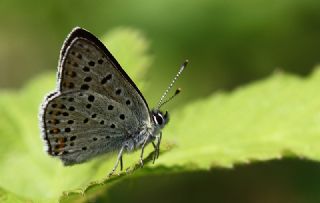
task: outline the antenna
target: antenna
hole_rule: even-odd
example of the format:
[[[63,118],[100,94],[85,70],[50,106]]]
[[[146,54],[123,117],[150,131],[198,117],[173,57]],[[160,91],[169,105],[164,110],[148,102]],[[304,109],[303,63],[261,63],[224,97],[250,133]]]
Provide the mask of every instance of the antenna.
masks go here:
[[[163,99],[167,96],[168,93],[171,89],[176,81],[179,77],[183,71],[184,69],[187,65],[189,61],[187,60],[185,60],[185,61],[180,68],[178,72],[168,87],[165,91],[163,95],[161,96],[160,100],[156,109],[158,109],[173,98],[180,93],[181,89],[179,87],[176,91],[175,94],[165,101],[163,103]]]
[[[158,109],[162,107],[160,106],[162,106],[171,100],[181,92],[181,88],[177,88],[179,89],[176,89],[175,93],[173,94],[175,95],[173,95],[169,98],[163,102],[158,106]]]

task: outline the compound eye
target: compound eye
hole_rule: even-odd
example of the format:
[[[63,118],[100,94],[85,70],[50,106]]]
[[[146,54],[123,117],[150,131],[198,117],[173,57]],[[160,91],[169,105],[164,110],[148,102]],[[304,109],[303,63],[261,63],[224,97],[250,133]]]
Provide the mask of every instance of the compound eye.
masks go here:
[[[158,114],[156,114],[155,116],[154,114],[154,118],[155,122],[159,125],[162,125],[163,124],[163,120],[162,115]]]

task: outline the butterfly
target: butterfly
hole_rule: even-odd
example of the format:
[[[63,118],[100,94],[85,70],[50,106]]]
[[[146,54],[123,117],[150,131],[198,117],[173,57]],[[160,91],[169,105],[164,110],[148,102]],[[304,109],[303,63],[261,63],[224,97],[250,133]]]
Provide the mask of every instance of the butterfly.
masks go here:
[[[161,98],[157,108],[150,110],[146,101],[141,92],[101,41],[92,34],[84,29],[76,27],[71,32],[66,39],[60,52],[60,57],[58,65],[57,84],[57,89],[46,96],[40,110],[40,125],[42,137],[45,143],[45,148],[48,154],[61,160],[64,165],[72,165],[85,162],[99,155],[118,152],[117,160],[110,174],[114,173],[119,164],[122,171],[123,165],[122,155],[126,152],[131,152],[141,148],[140,162],[143,167],[143,155],[144,149],[149,143],[153,144],[155,151],[153,161],[158,158],[162,135],[161,131],[169,120],[168,112],[162,112],[159,108],[180,92],[179,88],[173,96],[163,102],[163,100],[189,61],[184,63],[170,85]]]

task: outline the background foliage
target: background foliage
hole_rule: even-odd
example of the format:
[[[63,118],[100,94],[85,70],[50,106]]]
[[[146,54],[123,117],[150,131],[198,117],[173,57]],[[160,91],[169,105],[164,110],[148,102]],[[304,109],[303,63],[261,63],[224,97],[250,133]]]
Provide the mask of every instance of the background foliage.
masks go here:
[[[316,0],[287,0],[275,1],[251,0],[149,1],[145,0],[129,1],[82,1],[34,1],[2,0],[0,4],[0,140],[0,201],[15,202],[28,200],[39,201],[56,201],[59,197],[64,202],[95,200],[124,202],[130,199],[161,201],[160,196],[168,201],[196,200],[200,197],[205,200],[214,196],[216,201],[232,201],[232,195],[240,202],[259,202],[262,198],[267,202],[319,202],[318,190],[319,164],[296,159],[281,161],[261,162],[286,157],[296,157],[316,161],[320,159],[318,147],[320,138],[318,86],[320,82],[319,71],[313,71],[319,61],[320,29],[320,2]],[[113,156],[101,157],[87,164],[66,168],[43,153],[37,121],[38,107],[44,95],[55,87],[55,74],[60,47],[68,32],[75,26],[83,27],[100,37],[142,90],[150,106],[154,106],[180,64],[187,58],[192,62],[178,83],[183,89],[183,93],[166,107],[172,114],[171,124],[165,129],[162,155],[155,165],[148,164],[145,169],[133,171],[132,175],[116,177],[110,181],[103,178],[115,160]],[[126,155],[126,166],[133,166],[138,154]],[[222,167],[230,168],[238,163],[245,164],[230,170],[216,169]],[[83,196],[78,193],[88,187]],[[63,196],[62,191],[72,191]],[[253,159],[262,163],[252,164]]]

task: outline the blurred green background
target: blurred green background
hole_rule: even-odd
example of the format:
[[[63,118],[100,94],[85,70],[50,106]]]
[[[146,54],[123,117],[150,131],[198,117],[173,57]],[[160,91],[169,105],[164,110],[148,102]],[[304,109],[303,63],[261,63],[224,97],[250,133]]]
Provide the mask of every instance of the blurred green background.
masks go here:
[[[34,76],[47,70],[56,71],[59,50],[65,37],[73,27],[78,26],[84,27],[99,37],[117,27],[125,26],[140,29],[151,42],[150,51],[154,59],[146,77],[150,84],[145,93],[150,104],[155,104],[163,90],[176,72],[178,67],[187,57],[190,61],[190,69],[184,73],[184,77],[179,84],[185,91],[174,105],[180,104],[182,100],[195,99],[205,96],[218,89],[229,89],[267,76],[276,69],[280,69],[301,74],[307,74],[319,61],[320,56],[318,52],[320,45],[320,1],[314,0],[273,0],[269,1],[257,0],[236,0],[232,1],[216,0],[210,0],[188,1],[184,0],[150,1],[145,0],[127,1],[113,1],[107,0],[89,1],[77,0],[65,1],[61,0],[53,1],[34,1],[2,0],[0,7],[1,24],[0,35],[0,87],[19,87]]]
[[[59,51],[65,38],[74,26],[80,26],[100,37],[116,28],[123,27],[128,27],[140,30],[150,42],[149,52],[153,58],[151,66],[145,76],[148,85],[143,91],[151,106],[155,105],[164,90],[177,71],[179,66],[185,59],[189,59],[190,65],[178,83],[183,89],[183,93],[173,102],[168,105],[173,109],[180,105],[184,105],[192,100],[199,100],[219,90],[227,91],[266,77],[276,70],[281,70],[306,76],[320,60],[320,1],[316,0],[236,0],[232,1],[218,0],[200,0],[196,1],[180,0],[166,0],[160,1],[138,0],[117,1],[103,0],[91,1],[77,0],[35,1],[1,0],[0,5],[0,89],[21,88],[27,81],[44,72],[56,72]],[[181,175],[173,179],[181,191],[187,191],[190,186],[182,183],[192,184]],[[216,175],[215,177],[206,181],[204,186],[208,187],[216,182]],[[277,178],[273,178],[274,182],[269,183],[271,188],[277,184]],[[283,169],[275,177],[279,177],[287,172]],[[303,169],[299,169],[295,176],[305,173]],[[319,172],[312,170],[312,174],[319,176]],[[240,182],[234,190],[246,183]],[[220,184],[233,185],[220,180]],[[200,180],[205,181],[201,171]],[[293,192],[288,195],[289,200],[292,196]],[[307,197],[303,202],[310,202]],[[236,175],[241,178],[242,172]],[[306,185],[301,183],[297,188]],[[303,195],[309,195],[307,190]],[[316,190],[317,185],[311,189]],[[281,166],[286,169],[286,164]],[[195,194],[201,195],[201,191]]]

